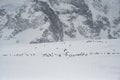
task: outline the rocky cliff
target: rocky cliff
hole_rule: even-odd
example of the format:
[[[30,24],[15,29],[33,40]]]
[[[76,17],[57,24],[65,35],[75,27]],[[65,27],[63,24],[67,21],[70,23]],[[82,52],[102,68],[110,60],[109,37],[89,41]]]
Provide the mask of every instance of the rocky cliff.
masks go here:
[[[8,0],[3,0],[1,1],[0,10],[0,43],[27,43],[38,43],[53,42],[75,40],[94,39],[119,39],[120,37],[120,0],[29,0],[23,0],[23,3],[19,3],[19,1],[15,4],[15,0],[11,0],[14,2],[5,2]]]

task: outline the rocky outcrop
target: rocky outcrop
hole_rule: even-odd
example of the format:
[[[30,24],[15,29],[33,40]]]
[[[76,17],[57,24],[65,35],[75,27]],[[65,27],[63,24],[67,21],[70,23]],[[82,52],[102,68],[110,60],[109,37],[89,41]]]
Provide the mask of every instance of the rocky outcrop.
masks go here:
[[[47,2],[39,1],[36,2],[37,8],[36,10],[36,6],[34,10],[39,11],[39,10],[43,12],[45,15],[46,13],[46,15],[48,18],[50,22],[50,26],[49,29],[53,34],[53,38],[54,36],[55,41],[63,41],[63,27],[61,22],[58,16],[55,12],[49,5]]]

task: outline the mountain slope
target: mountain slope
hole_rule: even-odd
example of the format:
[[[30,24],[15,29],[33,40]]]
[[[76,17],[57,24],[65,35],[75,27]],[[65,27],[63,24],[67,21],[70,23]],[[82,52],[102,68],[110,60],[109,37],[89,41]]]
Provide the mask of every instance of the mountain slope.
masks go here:
[[[24,0],[20,2],[10,2],[5,2],[8,0],[3,0],[5,1],[1,1],[0,12],[0,44],[11,43],[38,43],[53,42],[74,40],[93,39],[119,39],[120,37],[120,7],[119,5],[120,1],[118,0],[69,0],[34,0],[32,1]]]

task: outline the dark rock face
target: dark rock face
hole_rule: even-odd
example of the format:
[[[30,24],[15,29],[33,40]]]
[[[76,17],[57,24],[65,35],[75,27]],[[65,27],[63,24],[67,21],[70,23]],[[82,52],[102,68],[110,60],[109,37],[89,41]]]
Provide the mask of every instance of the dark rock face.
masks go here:
[[[28,43],[39,43],[54,42],[70,40],[76,39],[74,40],[80,39],[84,39],[82,38],[89,39],[119,39],[120,37],[120,9],[118,9],[118,7],[113,8],[110,6],[114,4],[109,5],[106,3],[104,3],[104,0],[44,0],[33,0],[33,1],[27,4],[26,3],[20,6],[12,13],[7,9],[3,7],[0,7],[0,40],[11,40],[15,38],[16,38],[16,42],[21,42],[15,37],[20,37],[17,35],[22,34],[24,37],[24,33],[28,31],[28,33],[26,34],[38,32],[37,33],[39,34],[34,35],[32,39],[30,37],[30,42]],[[114,10],[113,13],[115,13],[115,15],[110,12],[110,11]],[[31,32],[29,32],[29,28]],[[27,35],[26,38],[28,36],[30,35]],[[116,12],[115,10],[113,9],[116,9]],[[111,1],[113,0],[109,0]]]
[[[83,16],[87,19],[84,23],[86,24],[84,25],[89,25],[89,27],[93,27],[92,13],[91,12],[89,8],[85,2],[84,0],[72,0],[71,3],[73,5],[77,7],[78,8],[80,8],[75,12],[78,13],[78,14]]]
[[[76,6],[77,8],[80,8],[79,9],[75,11],[79,15],[83,16],[87,20],[83,21],[83,23],[85,26],[88,26],[89,29],[87,33],[87,29],[86,28],[82,28],[82,27],[85,27],[81,25],[79,26],[78,26],[78,30],[80,34],[82,34],[84,37],[90,37],[90,36],[86,36],[88,34],[88,32],[92,32],[93,30],[92,30],[93,29],[93,19],[92,19],[92,13],[89,8],[88,5],[85,2],[84,0],[73,0],[71,2],[72,5]],[[81,28],[81,29],[80,28]],[[86,29],[86,30],[85,30]],[[82,30],[82,31],[81,31]]]
[[[55,41],[60,41],[58,40],[62,41],[63,39],[63,29],[62,24],[58,17],[52,8],[51,9],[47,2],[39,1],[36,3],[38,5],[38,9],[42,11],[43,13],[47,15],[47,16],[50,21],[50,25],[49,29],[53,34],[53,38],[54,36]],[[35,8],[35,10],[36,10],[36,9]]]
[[[102,2],[102,0],[93,0],[94,2],[93,3],[93,7],[97,10],[101,12],[104,12],[104,14],[107,14],[109,10],[109,9],[107,5],[103,5]]]
[[[4,16],[6,13],[5,9],[0,9],[0,16]]]

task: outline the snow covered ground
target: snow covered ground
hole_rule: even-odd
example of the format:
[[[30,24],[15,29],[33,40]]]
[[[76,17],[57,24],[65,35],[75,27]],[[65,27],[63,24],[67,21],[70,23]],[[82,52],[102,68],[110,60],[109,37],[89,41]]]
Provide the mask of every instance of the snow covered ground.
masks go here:
[[[27,44],[0,46],[0,80],[120,80],[120,40],[118,39],[116,40],[84,40],[78,41],[72,42],[74,41],[64,42],[51,43],[35,44]],[[79,56],[73,56],[71,55],[76,55],[74,54],[79,54]]]

